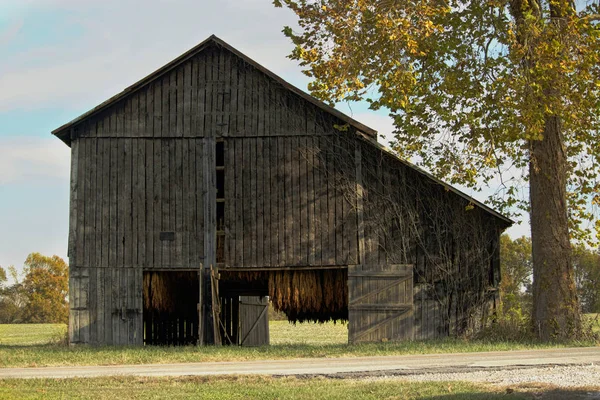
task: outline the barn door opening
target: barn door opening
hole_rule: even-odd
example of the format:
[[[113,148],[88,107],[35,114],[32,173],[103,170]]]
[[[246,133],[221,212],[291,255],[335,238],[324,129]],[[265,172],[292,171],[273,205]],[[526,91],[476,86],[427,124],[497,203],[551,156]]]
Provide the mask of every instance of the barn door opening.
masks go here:
[[[366,266],[356,265],[349,266],[348,275],[349,301],[349,343],[401,340],[413,340],[413,265],[377,265]]]
[[[145,271],[143,278],[144,285],[143,289],[144,303],[143,317],[144,333],[144,344],[151,345],[185,345],[196,344],[198,339],[198,325],[199,321],[197,307],[199,296],[199,279],[197,271]]]

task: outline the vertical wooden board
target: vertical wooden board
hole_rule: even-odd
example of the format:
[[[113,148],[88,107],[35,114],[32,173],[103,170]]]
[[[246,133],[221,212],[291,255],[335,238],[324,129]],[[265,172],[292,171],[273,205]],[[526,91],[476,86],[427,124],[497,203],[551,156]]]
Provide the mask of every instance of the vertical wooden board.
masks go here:
[[[136,203],[138,208],[137,217],[137,225],[138,255],[136,265],[140,267],[147,265],[148,261],[147,257],[148,251],[147,247],[148,243],[147,238],[147,226],[148,220],[147,197],[148,189],[147,185],[149,180],[149,173],[147,169],[147,143],[151,141],[147,139],[137,140],[137,151],[139,151],[139,158],[137,174],[138,178],[139,186],[136,198]]]
[[[139,137],[141,133],[140,126],[140,97],[143,91],[141,90],[129,96],[130,108],[129,107],[130,113],[128,116],[129,126],[129,133],[125,136],[135,137]]]
[[[263,140],[263,150],[258,152],[262,166],[263,177],[262,180],[263,206],[263,213],[262,236],[263,250],[262,265],[271,266],[271,251],[272,233],[273,231],[271,222],[272,220],[271,206],[272,192],[272,185],[270,179],[270,172],[272,168],[271,162],[271,142],[270,138],[266,137]]]
[[[191,108],[192,102],[191,98],[192,94],[192,84],[193,74],[192,76],[193,59],[189,59],[191,60],[186,61],[182,67],[179,68],[183,70],[183,81],[181,85],[183,88],[183,99],[181,100],[183,104],[182,110],[183,126],[183,136],[187,137],[191,136],[191,123],[192,115]]]
[[[92,344],[98,344],[98,297],[97,293],[98,289],[97,276],[97,270],[98,268],[94,266],[88,269],[89,273],[88,284],[88,304],[89,326],[88,330],[89,334],[89,338],[88,342]]]
[[[82,309],[80,312],[80,341],[83,343],[90,343],[90,300],[89,296],[90,292],[89,281],[89,268],[80,268],[80,306]]]
[[[139,226],[139,222],[141,218],[141,211],[145,205],[142,199],[143,163],[141,148],[143,148],[143,139],[136,138],[131,140],[131,153],[130,158],[132,159],[131,166],[131,198],[130,202],[131,210],[131,221],[132,221],[130,241],[131,246],[130,267],[139,265],[139,255],[141,244]]]
[[[86,151],[87,155],[85,177],[86,182],[85,207],[85,231],[86,235],[85,264],[87,266],[91,266],[95,265],[95,248],[96,250],[95,233],[96,228],[95,221],[95,205],[97,197],[95,190],[96,155],[96,138],[87,138]]]
[[[93,234],[94,248],[93,266],[100,267],[102,263],[102,201],[103,197],[102,188],[102,140],[96,139],[95,142],[95,148],[94,171],[92,175],[93,184],[94,188],[92,193],[94,197],[93,206],[93,221],[94,227]]]
[[[347,264],[344,248],[344,232],[345,228],[344,223],[344,205],[343,182],[342,182],[344,171],[342,170],[343,160],[346,156],[344,153],[342,145],[343,139],[336,135],[335,145],[337,152],[337,156],[340,160],[336,169],[336,174],[338,175],[335,180],[335,203],[336,249],[336,265],[342,265]]]
[[[290,205],[293,223],[291,234],[292,235],[291,242],[293,252],[292,265],[300,265],[302,262],[302,252],[301,248],[302,236],[301,216],[302,208],[300,192],[301,192],[300,185],[300,160],[301,158],[299,146],[299,140],[296,136],[289,139],[291,146],[290,145],[291,175],[291,205]]]
[[[149,112],[152,108],[151,101],[151,84],[149,84],[141,91],[139,99],[139,137],[152,137],[152,127],[151,122],[149,118]]]
[[[98,344],[106,344],[105,331],[105,298],[106,296],[104,288],[104,273],[107,269],[105,268],[98,267],[91,270],[91,272],[96,274],[95,282],[96,290],[96,331],[97,329],[96,338]]]
[[[128,295],[128,291],[129,279],[128,275],[131,269],[129,268],[122,268],[119,272],[119,278],[118,287],[120,303],[119,322],[119,336],[120,344],[124,345],[128,343],[128,334],[129,330],[127,314],[127,309],[129,305]]]
[[[345,247],[347,254],[347,264],[356,264],[358,261],[357,251],[358,247],[357,224],[357,219],[356,212],[357,208],[355,187],[350,186],[348,195],[344,196],[345,206],[344,205],[345,215]],[[344,172],[356,183],[356,177],[351,177],[355,172],[353,167],[355,154],[354,147],[354,139],[352,138],[345,142],[345,152],[347,159],[348,171]]]
[[[247,71],[248,67],[244,61],[238,58],[237,63],[238,70],[237,91],[237,101],[236,124],[236,136],[246,136],[245,114],[246,106],[245,108],[246,100],[246,79]]]
[[[124,144],[124,165],[123,172],[125,176],[124,198],[125,198],[124,218],[125,222],[124,235],[124,266],[131,267],[133,263],[133,255],[137,250],[137,244],[133,240],[133,215],[132,211],[133,197],[132,185],[133,165],[133,160],[134,160],[132,139],[125,139]]]
[[[197,115],[198,119],[197,124],[197,133],[200,136],[206,136],[206,100],[207,84],[208,86],[206,75],[206,54],[201,54],[198,60],[198,85],[197,90],[198,96]]]
[[[170,148],[173,144],[172,141],[163,141],[161,148],[161,156],[162,166],[161,181],[162,187],[161,192],[162,222],[160,231],[170,232],[173,231],[170,219],[172,191],[170,183],[172,178],[172,174],[170,156]],[[162,267],[168,267],[172,262],[170,255],[170,243],[167,241],[161,241]]]
[[[225,170],[224,174],[225,180],[225,192],[224,196],[225,200],[224,208],[225,216],[224,224],[225,234],[225,259],[224,261],[226,265],[233,265],[235,258],[235,148],[232,139],[227,139],[224,144],[224,158]]]
[[[256,136],[256,123],[255,118],[256,114],[255,107],[255,94],[253,89],[254,79],[254,69],[247,65],[244,83],[245,87],[244,106],[245,109],[244,128],[245,129],[244,136]]]
[[[176,140],[174,143],[174,157],[173,155],[175,174],[174,179],[170,182],[174,183],[175,201],[174,207],[176,240],[173,244],[174,252],[174,264],[178,266],[183,266],[182,257],[183,252],[182,245],[183,240],[182,236],[183,230],[183,218],[185,210],[185,206],[183,202],[183,140]]]
[[[229,136],[231,129],[231,102],[232,96],[231,97],[232,66],[232,54],[224,49],[221,49],[221,53],[223,57],[223,94],[223,105],[222,112],[223,110],[222,129],[222,136]]]
[[[204,185],[204,176],[205,172],[203,162],[204,144],[202,139],[195,140],[196,174],[196,206],[197,216],[196,239],[197,252],[198,256],[204,257],[204,230],[205,222],[204,207],[205,193],[206,189]],[[202,258],[197,260],[199,266],[199,262],[204,262]]]
[[[329,241],[328,230],[328,188],[326,171],[328,167],[327,156],[327,139],[322,137],[315,137],[319,147],[318,166],[317,174],[318,178],[316,186],[319,208],[319,217],[318,219],[320,227],[319,234],[320,242],[320,261],[321,265],[327,265],[328,259],[328,245]]]
[[[268,173],[270,178],[269,189],[270,210],[269,211],[269,228],[266,233],[269,239],[270,245],[269,253],[270,255],[270,265],[273,266],[279,265],[278,259],[279,245],[279,221],[278,198],[279,189],[282,183],[276,179],[278,171],[277,166],[277,139],[274,137],[269,137],[269,164]]]
[[[100,211],[101,221],[100,228],[101,226],[101,255],[100,253],[101,261],[100,265],[104,268],[109,266],[110,223],[110,186],[109,182],[110,174],[110,158],[111,152],[110,143],[110,139],[106,139],[102,138],[99,142],[99,146],[101,153],[99,172],[100,172],[99,181],[99,185],[101,182],[101,207]]]
[[[161,97],[160,111],[161,119],[161,126],[160,133],[162,138],[169,137],[170,135],[170,110],[169,106],[170,102],[170,77],[168,73],[161,78],[161,91],[160,89]]]
[[[136,324],[135,309],[136,311],[135,297],[137,289],[136,280],[136,275],[135,273],[136,269],[132,268],[127,268],[127,282],[126,286],[127,294],[127,304],[126,308],[127,316],[127,334],[128,332],[127,344],[131,345],[135,344],[136,330]]]
[[[203,200],[204,212],[204,255],[205,267],[208,268],[215,265],[215,259],[216,223],[216,202],[215,173],[215,141],[214,137],[204,138],[202,155],[203,163],[203,176],[204,180],[203,184],[205,189],[205,196]]]
[[[168,73],[169,81],[169,124],[168,137],[176,137],[180,136],[181,128],[181,121],[179,117],[178,102],[178,89],[177,84],[178,76],[178,69],[174,69]]]
[[[158,79],[152,83],[151,83],[152,101],[151,118],[152,122],[152,133],[154,138],[160,138],[162,135],[162,127],[163,123],[162,104],[163,106],[162,97],[162,91],[163,87],[162,83],[162,79]]]
[[[116,345],[120,344],[119,328],[120,322],[120,317],[121,301],[119,297],[119,274],[122,269],[118,268],[110,268],[107,272],[109,275],[107,280],[109,285],[110,290],[111,308],[111,340],[110,344]]]
[[[263,74],[255,70],[253,74],[254,76],[253,84],[255,96],[254,104],[254,109],[256,113],[256,118],[255,116],[256,124],[256,131],[258,136],[265,136],[265,94],[263,80]]]
[[[285,138],[281,137],[277,137],[277,175],[278,185],[277,184],[278,193],[278,265],[281,266],[288,265],[286,249],[287,240],[287,220],[288,216],[286,213],[286,191],[288,186],[287,179],[288,179],[286,162],[287,146]]]
[[[293,180],[292,176],[293,174],[292,145],[291,138],[285,137],[283,141],[285,148],[285,160],[283,165],[285,166],[284,179],[284,183],[285,187],[284,192],[284,198],[285,202],[284,207],[285,222],[284,231],[285,238],[286,258],[285,265],[293,265],[295,261],[295,256],[293,236],[294,228],[295,228],[293,214]]]
[[[110,142],[110,163],[109,168],[105,171],[109,171],[109,178],[108,182],[109,188],[109,197],[107,205],[109,209],[109,242],[108,244],[109,258],[108,267],[117,267],[117,228],[118,184],[117,180],[118,166],[118,146],[117,148],[118,140],[113,138],[106,140]]]
[[[252,254],[254,250],[252,244],[252,234],[254,214],[252,212],[252,176],[253,170],[251,166],[254,161],[256,160],[252,159],[251,150],[251,141],[248,139],[243,139],[243,152],[244,156],[243,160],[244,164],[242,171],[243,177],[242,181],[243,189],[242,199],[243,205],[242,217],[243,223],[243,266],[252,266]]]
[[[76,273],[76,267],[70,267],[69,284],[69,328],[69,339],[70,343],[78,343],[80,339],[79,334],[79,317],[78,313],[79,297],[79,291],[78,282],[75,277]]]
[[[229,114],[229,121],[228,132],[229,136],[237,136],[239,120],[238,98],[239,84],[239,73],[240,75],[239,64],[240,60],[236,57],[231,56],[230,66],[231,70],[230,77],[230,88],[231,96]]]
[[[307,218],[308,223],[307,227],[308,233],[307,243],[308,259],[308,265],[315,265],[315,251],[316,247],[315,242],[315,227],[316,223],[315,210],[314,179],[314,142],[312,137],[306,137],[306,176],[307,186],[306,190]]]
[[[196,169],[196,155],[195,153],[196,139],[191,139],[188,141],[187,152],[187,156],[188,180],[186,185],[187,187],[188,205],[189,211],[189,221],[187,222],[188,230],[188,263],[191,268],[198,268],[197,253],[197,241],[195,236],[197,231],[198,222],[197,217],[197,206]]]
[[[85,262],[85,219],[85,210],[86,206],[85,202],[86,188],[86,178],[85,180],[87,165],[87,144],[90,139],[79,139],[78,154],[77,161],[78,165],[76,170],[77,172],[77,195],[76,199],[77,203],[76,224],[77,224],[76,233],[75,251],[76,255],[76,266],[82,266]]]
[[[189,133],[189,137],[197,137],[199,132],[198,125],[199,118],[198,111],[198,88],[199,84],[198,79],[199,79],[198,68],[199,64],[198,55],[189,60],[191,66],[190,77],[189,83],[186,83],[187,89],[189,92],[189,102],[190,100],[189,109],[190,124]]]
[[[312,260],[315,265],[322,265],[322,258],[321,260],[322,248],[321,236],[322,230],[322,216],[321,212],[322,196],[321,170],[322,164],[320,159],[321,155],[320,142],[318,137],[311,137],[310,141],[312,145],[313,154],[311,170],[312,176],[311,200],[313,209],[313,214],[311,230],[313,236],[312,241]]]
[[[309,242],[309,222],[310,214],[308,210],[309,206],[308,201],[308,181],[307,177],[308,171],[308,149],[306,136],[301,136],[298,138],[299,142],[297,153],[298,153],[299,197],[300,242],[300,251],[299,264],[304,265],[309,265],[309,253],[310,249]]]
[[[327,251],[328,255],[328,265],[336,265],[337,243],[336,244],[337,235],[336,216],[337,194],[336,176],[337,168],[337,153],[335,149],[336,142],[333,137],[328,137],[329,145],[327,160],[328,158],[327,169],[328,201],[328,212],[327,216],[328,220],[328,247]]]
[[[244,162],[247,157],[244,157],[244,139],[235,139],[233,142],[235,146],[235,202],[233,206],[235,213],[235,261],[234,265],[238,266],[242,266],[244,261],[244,232],[243,228],[244,208],[244,189],[243,185],[244,181]]]
[[[204,122],[205,132],[205,136],[214,135],[214,113],[215,113],[213,101],[213,97],[215,89],[215,77],[213,77],[213,69],[214,57],[212,49],[205,50],[206,54],[205,75],[206,82],[205,105],[205,117]]]
[[[223,49],[219,48],[215,54],[214,70],[217,72],[213,72],[213,79],[216,83],[213,94],[214,110],[214,118],[213,118],[215,130],[215,135],[221,137],[226,129],[224,116],[225,96],[225,81],[226,77],[225,62],[225,55]]]
[[[176,147],[179,140],[170,140],[168,148],[168,162],[169,180],[167,184],[169,193],[169,203],[168,220],[167,224],[169,227],[168,231],[177,231],[177,224],[176,220],[177,214],[177,200],[179,189],[177,177],[178,173],[177,167],[178,163],[176,156]],[[169,267],[177,266],[176,251],[176,243],[178,242],[177,233],[174,242],[167,242],[168,256]]]
[[[189,158],[189,139],[183,139],[181,145],[181,157],[180,161],[182,166],[181,169],[182,173],[180,217],[182,241],[181,239],[180,262],[183,267],[190,267],[190,254],[189,250],[190,246],[189,241],[189,233],[191,229],[192,215],[192,193],[189,186],[190,179]]]
[[[253,228],[252,229],[252,262],[254,266],[258,266],[262,264],[262,224],[263,220],[262,209],[263,193],[261,193],[262,187],[262,139],[257,137],[257,138],[251,141],[251,155],[253,172],[251,177],[252,183],[252,191],[251,204],[253,220],[252,221]]]

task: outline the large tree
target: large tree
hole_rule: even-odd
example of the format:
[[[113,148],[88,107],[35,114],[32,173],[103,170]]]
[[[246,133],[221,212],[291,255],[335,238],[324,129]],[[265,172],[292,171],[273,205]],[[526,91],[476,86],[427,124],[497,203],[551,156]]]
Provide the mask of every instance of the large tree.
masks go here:
[[[26,303],[23,310],[23,320],[32,323],[67,323],[69,310],[67,300],[69,283],[68,272],[68,266],[64,260],[60,257],[55,255],[51,257],[43,255],[39,253],[30,253],[25,262],[25,277],[22,283],[23,292],[26,299]]]
[[[299,61],[312,81],[308,87],[313,94],[329,102],[368,100],[373,109],[387,109],[396,122],[394,149],[403,157],[415,160],[441,178],[476,189],[480,182],[500,182],[499,189],[490,202],[506,211],[517,207],[530,212],[533,259],[533,323],[541,338],[570,337],[579,331],[580,319],[571,258],[570,239],[591,239],[590,230],[581,229],[583,221],[595,221],[591,209],[600,202],[600,145],[597,137],[600,97],[600,35],[598,2],[579,9],[573,2],[562,0],[414,0],[274,0],[276,6],[286,5],[297,14],[300,32],[284,27],[284,32],[296,45],[290,57]],[[523,182],[529,186],[529,197],[522,195]]]

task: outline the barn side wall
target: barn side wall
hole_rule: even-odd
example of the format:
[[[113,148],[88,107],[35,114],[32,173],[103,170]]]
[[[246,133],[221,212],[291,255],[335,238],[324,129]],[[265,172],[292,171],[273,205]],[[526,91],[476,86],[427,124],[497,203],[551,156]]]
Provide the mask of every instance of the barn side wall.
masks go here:
[[[486,323],[498,300],[497,287],[500,281],[499,250],[499,237],[506,224],[432,180],[424,178],[422,174],[366,143],[361,143],[364,198],[365,252],[366,264],[414,264],[414,339],[427,339],[472,333]]]

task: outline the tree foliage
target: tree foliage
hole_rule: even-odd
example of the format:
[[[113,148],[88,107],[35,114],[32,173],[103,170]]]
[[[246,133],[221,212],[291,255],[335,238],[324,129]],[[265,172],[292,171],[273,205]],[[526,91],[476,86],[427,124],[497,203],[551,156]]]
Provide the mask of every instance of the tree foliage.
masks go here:
[[[68,292],[68,266],[63,259],[55,255],[51,257],[41,255],[40,253],[31,253],[27,258],[25,262],[25,277],[23,281],[23,288],[27,301],[24,311],[24,319],[29,322],[38,323],[45,323],[56,322],[68,323],[68,304],[67,300]]]
[[[24,265],[23,280],[12,265],[7,269],[13,283],[8,285],[6,271],[0,267],[0,323],[68,323],[68,266],[63,259],[55,255],[51,257],[44,256],[39,253],[31,253],[27,258]]]
[[[521,191],[521,182],[528,179],[529,142],[543,138],[545,119],[549,115],[561,116],[565,149],[568,160],[569,199],[572,234],[578,238],[590,238],[590,230],[580,228],[582,222],[594,219],[592,204],[600,204],[600,143],[598,139],[600,95],[600,29],[597,24],[599,3],[590,3],[584,10],[575,11],[569,2],[556,2],[554,9],[545,1],[526,2],[499,0],[484,1],[468,0],[402,2],[393,0],[275,0],[275,6],[286,5],[298,15],[301,33],[286,27],[283,32],[297,45],[290,57],[299,61],[312,81],[308,87],[315,96],[334,103],[344,100],[368,100],[372,109],[388,109],[395,120],[396,130],[394,149],[403,157],[416,159],[438,177],[479,190],[480,180],[502,182],[492,203],[509,215],[517,206],[528,211],[528,199]],[[565,9],[557,16],[556,7]]]

